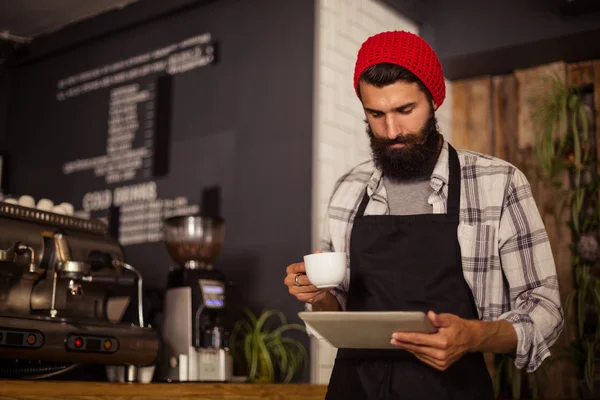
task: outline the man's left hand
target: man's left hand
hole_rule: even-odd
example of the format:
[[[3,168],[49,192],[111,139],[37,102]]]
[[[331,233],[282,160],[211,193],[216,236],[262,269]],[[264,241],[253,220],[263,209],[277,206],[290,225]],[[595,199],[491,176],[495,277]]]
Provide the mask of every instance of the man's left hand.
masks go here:
[[[408,332],[395,332],[392,336],[391,343],[396,346],[412,353],[420,360],[438,370],[443,371],[449,367],[466,353],[476,348],[476,325],[475,321],[469,321],[451,314],[437,314],[431,311],[426,315],[439,330],[433,334],[414,333]]]

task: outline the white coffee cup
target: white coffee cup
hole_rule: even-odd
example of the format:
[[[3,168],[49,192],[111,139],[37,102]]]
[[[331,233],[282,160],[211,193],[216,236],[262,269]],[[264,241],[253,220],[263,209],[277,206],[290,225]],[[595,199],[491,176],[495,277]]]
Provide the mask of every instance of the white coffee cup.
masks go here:
[[[304,257],[304,262],[306,271],[309,281],[319,289],[335,287],[339,285],[343,280],[346,274],[346,252],[327,252],[325,253],[318,253],[306,255]]]

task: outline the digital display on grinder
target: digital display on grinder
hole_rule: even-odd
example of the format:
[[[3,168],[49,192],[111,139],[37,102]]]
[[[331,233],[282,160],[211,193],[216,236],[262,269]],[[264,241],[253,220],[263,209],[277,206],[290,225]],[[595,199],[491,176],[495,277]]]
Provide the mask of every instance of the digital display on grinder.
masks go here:
[[[210,285],[206,285],[202,286],[202,289],[205,294],[223,294],[223,288],[222,286]]]

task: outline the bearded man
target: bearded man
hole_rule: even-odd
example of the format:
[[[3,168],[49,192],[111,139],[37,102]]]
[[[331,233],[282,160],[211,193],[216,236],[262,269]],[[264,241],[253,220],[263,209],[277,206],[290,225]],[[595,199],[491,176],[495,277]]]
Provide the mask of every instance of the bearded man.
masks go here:
[[[401,350],[339,349],[328,388],[327,399],[493,399],[492,383],[484,361],[483,352],[510,354],[518,368],[533,372],[550,353],[549,349],[561,332],[564,324],[555,265],[545,228],[533,198],[529,183],[522,172],[503,160],[470,151],[456,151],[438,131],[435,114],[445,99],[445,82],[438,57],[427,43],[415,34],[403,32],[382,32],[370,38],[360,47],[355,67],[354,88],[364,110],[373,158],[352,169],[338,180],[330,200],[321,251],[343,251],[349,254],[346,279],[334,289],[318,289],[308,280],[303,263],[289,264],[284,282],[291,293],[313,311],[423,311],[437,329],[437,333],[394,332],[389,340]]]

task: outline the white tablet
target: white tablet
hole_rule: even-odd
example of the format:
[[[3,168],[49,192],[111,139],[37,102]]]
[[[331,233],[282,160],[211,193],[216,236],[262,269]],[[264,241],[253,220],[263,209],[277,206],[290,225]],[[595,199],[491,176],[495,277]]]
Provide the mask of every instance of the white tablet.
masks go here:
[[[337,348],[376,349],[398,349],[390,343],[392,333],[401,331],[405,332],[434,333],[438,330],[435,327],[423,312],[299,312],[299,316],[309,327],[315,331],[333,346]]]

